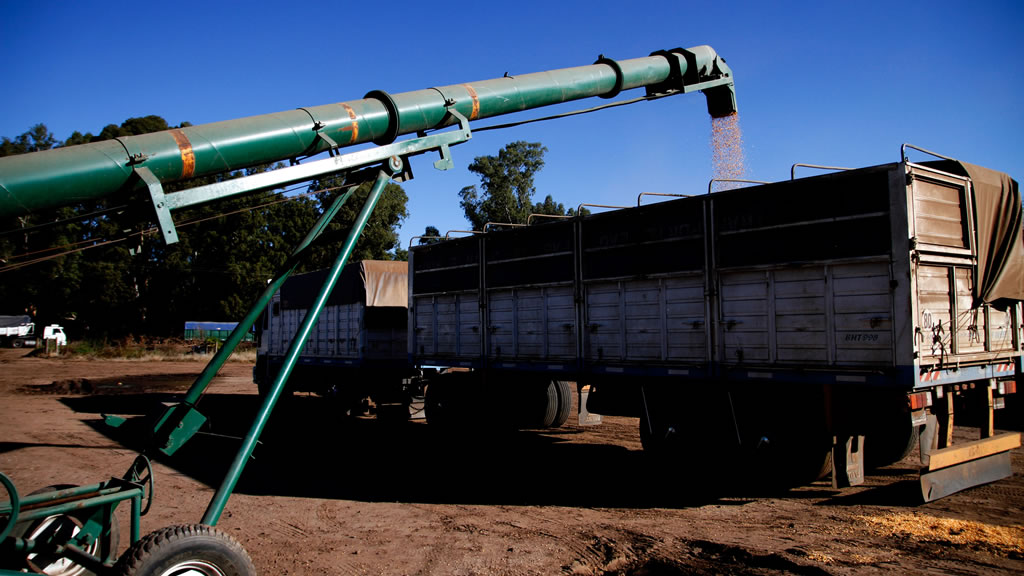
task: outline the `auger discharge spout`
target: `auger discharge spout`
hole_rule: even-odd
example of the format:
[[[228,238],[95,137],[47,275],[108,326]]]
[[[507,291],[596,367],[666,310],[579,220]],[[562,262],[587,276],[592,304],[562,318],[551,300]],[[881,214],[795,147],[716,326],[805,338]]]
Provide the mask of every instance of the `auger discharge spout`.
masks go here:
[[[15,217],[46,209],[130,194],[140,189],[139,169],[144,168],[151,187],[154,179],[163,184],[232,171],[263,164],[299,159],[362,143],[389,144],[401,136],[441,128],[458,123],[460,116],[471,121],[597,96],[611,99],[624,91],[644,87],[649,95],[704,91],[711,116],[725,116],[736,112],[732,73],[722,58],[708,46],[660,51],[646,57],[618,61],[602,57],[592,65],[526,74],[393,94],[374,90],[361,99],[188,127],[8,157],[0,158],[0,217]]]

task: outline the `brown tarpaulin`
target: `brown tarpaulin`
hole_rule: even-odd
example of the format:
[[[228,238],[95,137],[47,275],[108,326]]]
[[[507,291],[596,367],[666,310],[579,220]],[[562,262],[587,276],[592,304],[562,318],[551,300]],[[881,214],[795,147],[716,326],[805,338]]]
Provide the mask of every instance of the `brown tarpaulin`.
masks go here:
[[[1004,173],[959,161],[951,170],[971,177],[974,190],[974,208],[976,228],[978,267],[973,292],[975,307],[984,302],[1001,308],[1024,299],[1024,235],[1022,231],[1023,214],[1018,183]]]
[[[400,261],[379,261],[365,260],[360,263],[361,276],[365,290],[365,304],[369,307],[408,306],[408,263]]]
[[[347,265],[342,272],[327,302],[328,306],[356,303],[363,303],[370,307],[408,307],[408,263],[400,261],[379,261],[368,260]],[[287,309],[307,309],[311,307],[315,298],[327,277],[328,270],[320,270],[310,273],[294,275],[284,284],[281,290],[282,308]]]

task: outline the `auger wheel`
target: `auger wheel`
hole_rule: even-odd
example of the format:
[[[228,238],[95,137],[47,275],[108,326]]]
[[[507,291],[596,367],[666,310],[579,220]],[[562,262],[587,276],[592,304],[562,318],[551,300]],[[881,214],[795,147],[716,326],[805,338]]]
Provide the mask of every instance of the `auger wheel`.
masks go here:
[[[213,527],[199,524],[172,526],[153,532],[137,542],[122,556],[113,573],[119,576],[256,576],[256,571],[249,556],[239,543],[229,536]]]

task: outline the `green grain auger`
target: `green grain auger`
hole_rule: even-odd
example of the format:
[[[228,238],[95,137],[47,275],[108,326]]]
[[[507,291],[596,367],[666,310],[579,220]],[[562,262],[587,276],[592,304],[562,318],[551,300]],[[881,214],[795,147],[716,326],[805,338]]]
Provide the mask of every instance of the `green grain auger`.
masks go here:
[[[164,411],[153,428],[153,439],[124,476],[97,484],[20,497],[10,479],[0,472],[0,481],[10,498],[0,505],[0,576],[30,569],[52,574],[104,573],[117,563],[120,574],[255,574],[250,559],[234,541],[214,528],[320,313],[388,181],[411,179],[410,158],[430,151],[440,155],[433,165],[442,171],[453,167],[449,147],[471,139],[471,122],[591,97],[614,98],[626,90],[645,88],[644,100],[699,91],[706,95],[708,112],[715,118],[737,113],[732,71],[711,47],[659,51],[638,59],[614,60],[602,56],[590,65],[393,94],[374,90],[361,99],[0,158],[0,218],[13,218],[49,209],[103,200],[109,206],[135,206],[150,213],[166,243],[178,241],[172,212],[183,208],[332,175],[343,175],[348,191],[338,197],[300,243],[190,389],[182,402]],[[360,183],[375,182],[313,304],[291,344],[285,360],[225,478],[199,524],[162,529],[140,539],[140,517],[149,509],[153,488],[149,457],[176,452],[206,421],[194,405],[273,296]],[[287,160],[288,167],[166,194],[163,185]],[[114,509],[126,500],[131,502],[131,547],[118,561]],[[377,146],[342,154],[343,147],[369,143]],[[108,417],[113,426],[124,421]]]

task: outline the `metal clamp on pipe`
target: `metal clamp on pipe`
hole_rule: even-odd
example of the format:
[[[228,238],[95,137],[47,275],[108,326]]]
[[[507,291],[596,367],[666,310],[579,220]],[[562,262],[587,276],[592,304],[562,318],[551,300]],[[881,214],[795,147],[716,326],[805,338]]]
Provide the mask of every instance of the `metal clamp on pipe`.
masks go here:
[[[622,90],[624,83],[624,74],[619,63],[612,59],[606,58],[602,53],[595,62],[594,64],[605,64],[612,68],[616,76],[616,82],[614,88],[609,92],[600,96],[601,98],[608,99],[616,97]]]
[[[379,145],[387,145],[393,143],[399,135],[400,131],[399,109],[395,101],[390,94],[381,90],[374,90],[367,93],[363,99],[373,99],[378,101],[386,108],[388,115],[388,125],[385,134],[374,139],[373,143]]]

